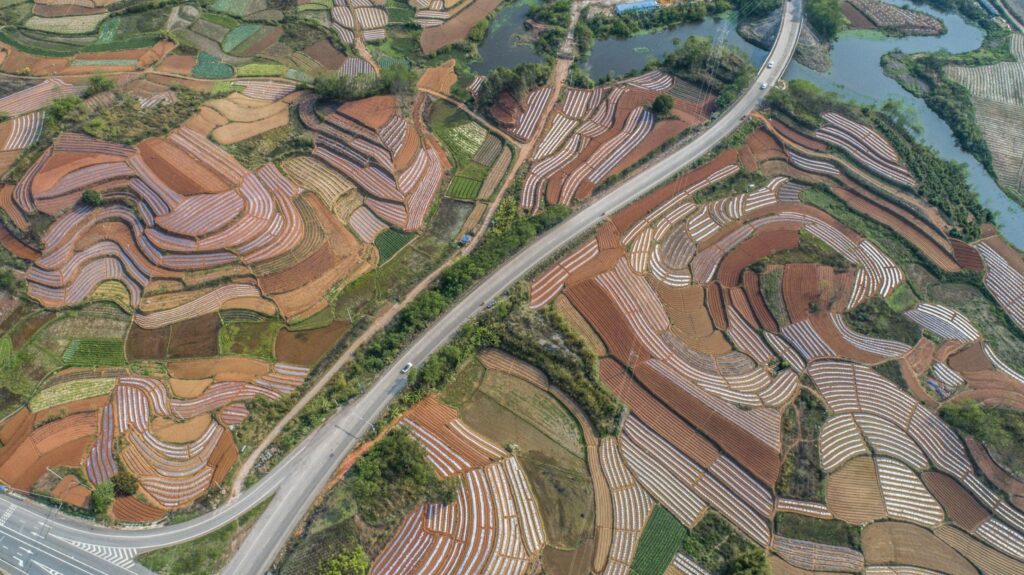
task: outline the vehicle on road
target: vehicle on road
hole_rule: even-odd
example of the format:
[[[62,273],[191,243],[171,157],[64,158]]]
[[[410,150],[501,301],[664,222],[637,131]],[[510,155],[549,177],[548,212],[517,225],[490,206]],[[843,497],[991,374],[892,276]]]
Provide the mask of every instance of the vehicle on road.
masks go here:
[[[762,82],[760,88],[762,90],[764,90],[768,88],[768,83],[766,82]]]
[[[769,61],[766,68],[771,69],[774,67],[774,61]]]
[[[405,365],[401,370],[401,374],[406,374],[410,371],[413,366],[414,365],[410,362]]]

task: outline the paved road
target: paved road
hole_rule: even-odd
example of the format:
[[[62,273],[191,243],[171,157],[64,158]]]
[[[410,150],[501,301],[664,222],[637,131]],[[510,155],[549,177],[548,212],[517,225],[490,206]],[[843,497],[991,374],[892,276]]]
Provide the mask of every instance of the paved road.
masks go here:
[[[754,86],[704,132],[681,149],[652,164],[595,200],[563,223],[544,234],[482,282],[419,337],[363,396],[340,410],[295,449],[273,471],[233,501],[204,516],[176,525],[137,531],[114,530],[64,516],[37,504],[0,496],[0,571],[46,575],[146,573],[131,557],[141,551],[181,543],[209,533],[248,510],[270,495],[275,497],[224,572],[233,575],[264,574],[347,453],[351,451],[375,419],[406,384],[399,369],[407,363],[419,364],[442,345],[471,317],[535,267],[601,221],[608,214],[623,208],[714,148],[741,124],[745,115],[756,109],[764,94],[760,83],[775,84],[782,76],[795,50],[800,26],[800,1],[788,0],[781,29],[767,61],[775,61],[774,68],[761,67]]]

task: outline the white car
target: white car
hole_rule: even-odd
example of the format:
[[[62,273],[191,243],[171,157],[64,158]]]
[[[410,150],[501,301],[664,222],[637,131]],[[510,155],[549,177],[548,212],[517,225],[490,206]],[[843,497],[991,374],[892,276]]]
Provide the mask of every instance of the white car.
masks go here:
[[[410,362],[405,365],[401,370],[401,374],[406,374],[410,371],[413,366],[414,365]]]
[[[768,87],[768,83],[766,82],[762,82],[761,86],[759,87],[763,90],[767,89]]]
[[[774,67],[774,61],[769,61],[766,68],[771,69]]]

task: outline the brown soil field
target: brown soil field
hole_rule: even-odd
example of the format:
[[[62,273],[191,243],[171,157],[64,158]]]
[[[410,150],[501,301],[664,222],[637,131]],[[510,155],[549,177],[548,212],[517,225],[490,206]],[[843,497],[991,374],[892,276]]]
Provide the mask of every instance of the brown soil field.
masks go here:
[[[5,453],[5,448],[12,445],[28,435],[32,431],[35,418],[26,408],[22,408],[6,418],[0,428],[0,457],[3,457]]]
[[[976,527],[990,517],[988,510],[969,492],[955,479],[943,473],[934,471],[926,471],[921,477],[926,487],[945,510],[950,519],[969,532],[973,532]]]
[[[939,345],[932,356],[935,362],[946,362],[948,358],[958,352],[965,347],[965,343],[955,340],[948,340]]]
[[[218,333],[220,322],[218,314],[212,313],[190,319],[171,325],[170,337],[167,348],[167,358],[207,357],[217,355],[219,350],[218,343]]]
[[[984,242],[1002,256],[1008,263],[1012,267],[1019,273],[1024,274],[1024,256],[1012,246],[1005,241],[999,234],[993,235],[986,235]]]
[[[150,138],[139,143],[137,147],[141,156],[157,176],[168,186],[184,195],[190,195],[208,193],[220,193],[231,189],[231,183],[187,154],[183,150],[161,138]]]
[[[324,327],[310,330],[294,331],[283,329],[279,331],[275,343],[275,356],[278,361],[306,366],[312,366],[350,329],[351,325],[348,321],[335,321]]]
[[[81,508],[86,508],[89,501],[91,490],[80,482],[74,474],[69,474],[64,476],[58,484],[52,491],[53,496],[71,505]]]
[[[721,285],[717,281],[705,286],[706,296],[706,304],[711,318],[716,329],[723,331],[728,328],[728,324],[725,311],[724,297]]]
[[[475,0],[470,5],[459,12],[440,26],[426,28],[421,31],[420,40],[421,49],[424,54],[429,55],[446,46],[466,39],[469,32],[475,24],[493,12],[501,2],[501,0]]]
[[[616,360],[609,358],[602,358],[599,363],[600,378],[631,411],[667,441],[704,467],[710,466],[719,456],[719,450],[686,422],[677,416],[628,374]]]
[[[95,436],[86,435],[76,437],[45,453],[39,452],[31,441],[24,441],[18,447],[0,467],[0,478],[16,489],[27,491],[38,478],[47,468],[64,466],[77,467],[81,465],[84,458],[94,441]]]
[[[1006,471],[994,460],[981,442],[971,437],[966,437],[965,442],[975,462],[984,475],[997,487],[1015,498],[1024,498],[1024,483]]]
[[[455,60],[451,59],[438,66],[426,69],[417,83],[417,87],[422,90],[426,90],[445,95],[450,95],[451,88],[457,81],[457,77],[455,73]]]
[[[116,497],[112,506],[111,513],[115,519],[122,522],[135,523],[150,523],[159,520],[165,516],[166,512],[157,508],[148,505],[139,500],[134,497]]]
[[[303,260],[295,265],[285,270],[260,277],[258,281],[261,291],[269,295],[284,293],[301,288],[325,271],[334,268],[339,263],[329,243],[325,241],[320,247]]]
[[[608,354],[607,349],[600,337],[586,321],[580,313],[572,305],[564,294],[560,294],[554,301],[555,307],[559,313],[569,324],[574,331],[584,339],[597,357],[602,357]]]
[[[45,4],[35,3],[32,9],[32,14],[46,18],[55,18],[73,16],[81,16],[99,14],[106,12],[105,8],[93,6],[84,6],[69,4]]]
[[[213,382],[213,378],[193,379],[188,379],[170,378],[168,382],[172,393],[175,397],[186,398],[192,398],[200,396]]]
[[[261,120],[250,122],[236,122],[213,129],[212,136],[215,141],[223,145],[230,145],[243,141],[288,124],[289,120],[289,114],[287,108],[280,110],[274,115]]]
[[[813,314],[809,318],[811,324],[820,337],[835,351],[837,356],[862,364],[871,365],[883,362],[886,358],[860,349],[847,342],[838,331],[828,314]]]
[[[977,575],[977,571],[962,555],[924,528],[907,523],[897,522],[881,522],[866,526],[862,532],[862,545],[866,564],[898,564],[925,568],[952,575]]]
[[[157,73],[158,74],[149,74],[145,77],[150,81],[167,86],[182,86],[199,91],[210,91],[215,85],[217,81],[209,80],[204,80],[189,78],[182,78],[175,76],[168,76]]]
[[[99,164],[122,161],[122,159],[113,155],[57,151],[48,159],[31,183],[32,193],[41,193],[55,186],[59,180],[75,170]]]
[[[276,27],[265,27],[256,33],[255,37],[245,41],[246,49],[241,51],[237,55],[240,57],[253,57],[276,43],[280,39],[284,32],[282,28]]]
[[[782,122],[776,121],[770,121],[770,126],[776,130],[780,135],[804,148],[821,152],[827,151],[827,145],[820,141],[804,134]]]
[[[186,443],[195,441],[201,437],[209,426],[211,419],[210,414],[202,414],[183,422],[179,422],[169,418],[157,417],[151,422],[150,430],[158,439],[171,443]]]
[[[844,464],[839,470],[829,476],[826,488],[826,498],[830,511],[840,520],[856,525],[860,525],[886,517],[882,496],[875,473],[875,467],[871,457],[857,457]]]
[[[10,233],[6,227],[0,226],[0,244],[9,251],[16,256],[30,261],[34,261],[41,255],[36,250],[25,244]]]
[[[848,2],[843,2],[841,5],[841,10],[843,14],[850,22],[852,27],[858,29],[875,29],[876,27],[874,23],[870,20],[861,12]]]
[[[229,97],[207,101],[203,107],[209,107],[218,113],[230,122],[241,122],[245,123],[254,122],[275,116],[283,111],[287,112],[289,106],[281,102],[268,102],[248,97],[238,93],[233,93]]]
[[[271,365],[261,360],[243,357],[222,356],[205,359],[195,359],[168,362],[167,367],[170,377],[186,380],[194,380],[212,378],[218,381],[237,379],[246,380],[251,380],[270,371]]]
[[[637,201],[612,215],[610,219],[619,230],[627,230],[647,214],[678,193],[708,177],[715,172],[729,165],[737,163],[738,153],[733,149],[728,149],[706,164],[679,176]]]
[[[791,565],[776,555],[772,554],[768,556],[768,561],[772,575],[825,575],[825,572],[818,572],[805,570]],[[665,574],[667,575],[689,575],[680,571],[671,564]]]
[[[767,331],[778,332],[780,328],[777,320],[771,312],[764,299],[760,289],[759,275],[751,270],[747,270],[743,272],[742,281],[742,289],[756,321],[757,326]]]
[[[346,59],[345,55],[334,48],[332,44],[327,40],[323,39],[305,48],[303,52],[328,70],[337,70],[342,67]]]
[[[588,538],[575,550],[560,550],[549,545],[544,548],[542,555],[543,573],[550,575],[590,575],[592,572],[590,568],[592,562],[591,557],[595,556],[595,542],[594,538]]]
[[[1024,564],[982,543],[956,527],[946,524],[935,529],[935,535],[980,569],[984,573],[1024,573]],[[959,575],[954,571],[950,570],[948,566],[943,566],[940,572],[946,572],[952,575]],[[926,548],[930,555],[932,549]]]
[[[10,334],[12,341],[12,346],[14,350],[18,350],[22,346],[40,329],[56,316],[55,312],[46,311],[34,314],[25,320]]]
[[[190,74],[192,69],[198,64],[195,56],[175,54],[166,57],[156,68],[157,71],[169,74],[174,74],[186,76]]]
[[[718,272],[718,278],[722,286],[731,287],[739,286],[742,271],[752,264],[774,253],[799,247],[799,236],[797,232],[788,230],[780,230],[757,234],[743,242],[722,259]]]
[[[130,328],[125,345],[126,353],[128,360],[164,359],[166,357],[168,342],[170,338],[171,326],[166,326],[155,329],[144,329],[133,323]]]
[[[968,372],[994,369],[994,366],[987,356],[984,352],[984,346],[980,343],[974,342],[948,358],[948,366],[959,372]]]
[[[659,282],[653,282],[659,297],[662,301],[670,320],[672,333],[689,346],[703,353],[714,355],[723,355],[733,349],[720,331],[716,331],[712,320],[704,304],[704,286],[697,285],[675,288]]]
[[[338,107],[338,113],[348,117],[372,130],[377,130],[381,128],[396,114],[400,112],[398,102],[394,96],[384,95],[346,102]]]
[[[928,338],[922,337],[911,351],[906,357],[910,367],[919,375],[924,373],[930,367],[935,348],[935,344]]]
[[[920,374],[916,373],[905,358],[901,358],[899,362],[901,374],[908,385],[909,390],[916,400],[922,403],[929,409],[935,410],[939,408],[939,403],[930,395],[926,391],[921,384],[918,378]]]
[[[706,435],[717,444],[718,448],[727,453],[738,463],[766,485],[775,485],[781,466],[781,459],[778,452],[732,420],[709,407],[698,398],[652,369],[642,364],[635,369],[636,377],[651,394],[662,402],[675,414]]]

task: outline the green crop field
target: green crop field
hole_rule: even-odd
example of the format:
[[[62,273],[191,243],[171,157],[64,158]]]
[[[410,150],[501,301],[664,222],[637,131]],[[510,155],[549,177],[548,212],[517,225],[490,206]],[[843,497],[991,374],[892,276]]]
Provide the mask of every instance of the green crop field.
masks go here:
[[[90,338],[86,339],[73,339],[63,353],[63,361],[65,365],[72,367],[95,367],[124,365],[125,361],[122,340],[118,338]]]
[[[96,378],[94,379],[85,379],[63,383],[43,390],[34,396],[29,403],[29,410],[34,412],[65,403],[107,394],[113,389],[117,380],[113,378]]]
[[[287,71],[287,67],[281,64],[275,63],[250,63],[237,68],[236,73],[239,77],[260,77],[281,76]]]
[[[678,550],[685,534],[685,527],[663,507],[657,506],[647,522],[639,542],[630,571],[631,575],[659,575],[663,574]]]
[[[374,243],[378,249],[380,256],[380,262],[384,262],[388,260],[410,241],[416,235],[411,233],[402,232],[392,228],[390,228],[377,236]]]
[[[460,175],[453,178],[448,188],[447,195],[450,197],[460,199],[469,199],[471,200],[476,198],[482,185],[482,181],[470,179]]]
[[[241,45],[252,36],[260,31],[262,26],[258,24],[247,23],[234,28],[227,33],[222,42],[222,47],[225,52],[232,53]]]
[[[214,56],[201,51],[198,57],[198,63],[192,70],[192,75],[198,78],[213,79],[220,79],[232,77],[233,71],[231,66],[223,63]]]

